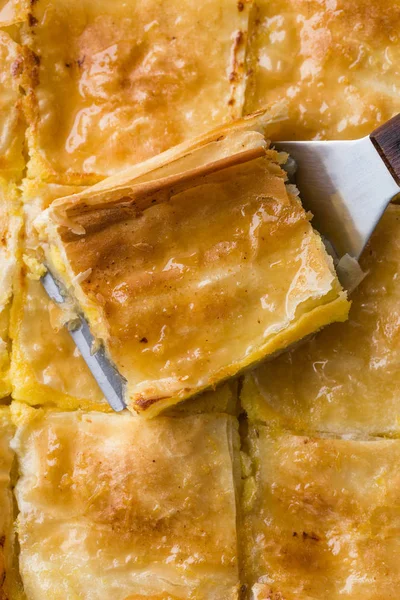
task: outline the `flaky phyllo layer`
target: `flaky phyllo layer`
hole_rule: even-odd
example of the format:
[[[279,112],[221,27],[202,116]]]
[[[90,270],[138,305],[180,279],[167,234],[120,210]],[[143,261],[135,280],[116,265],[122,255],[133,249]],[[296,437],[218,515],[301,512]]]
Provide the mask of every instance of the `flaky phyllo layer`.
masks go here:
[[[281,164],[287,158],[270,149],[264,135],[265,126],[274,115],[264,112],[174,149],[81,193],[54,202],[36,222],[43,243],[46,264],[68,291],[78,310],[84,313],[97,340],[105,346],[109,356],[127,381],[126,398],[129,408],[150,416],[171,405],[212,386],[260,360],[277,352],[329,322],[346,319],[349,305],[319,236],[313,229],[294,188],[286,183]]]
[[[158,599],[163,600],[237,600],[239,587],[236,521],[236,493],[239,440],[236,418],[223,414],[193,415],[182,418],[163,417],[145,422],[126,413],[109,415],[101,412],[65,412],[37,410],[15,403],[13,408],[18,428],[13,444],[18,456],[21,475],[15,490],[20,510],[18,525],[21,546],[20,563],[27,598],[34,600],[62,600],[66,598],[84,598],[98,600]]]

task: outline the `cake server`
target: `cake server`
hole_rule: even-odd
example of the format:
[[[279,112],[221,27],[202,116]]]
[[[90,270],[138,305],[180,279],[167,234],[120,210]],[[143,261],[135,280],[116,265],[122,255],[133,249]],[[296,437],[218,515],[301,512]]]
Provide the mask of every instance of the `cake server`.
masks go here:
[[[305,208],[313,213],[313,227],[317,230],[331,243],[338,259],[346,255],[358,259],[388,204],[400,191],[400,113],[375,130],[368,136],[357,140],[345,141],[285,141],[274,143],[274,147],[278,150],[287,152],[293,161],[289,160],[286,169],[290,177],[294,175],[296,185],[300,192],[301,201]]]
[[[94,352],[95,342],[86,319],[82,315],[78,315],[77,317],[67,324],[67,328],[88,367],[109,404],[114,411],[119,412],[126,408],[124,400],[124,385],[125,381],[118,371],[111,363],[105,354],[104,349],[101,347]],[[41,282],[48,296],[57,304],[63,304],[65,301],[62,286],[48,270],[45,275],[41,278]]]

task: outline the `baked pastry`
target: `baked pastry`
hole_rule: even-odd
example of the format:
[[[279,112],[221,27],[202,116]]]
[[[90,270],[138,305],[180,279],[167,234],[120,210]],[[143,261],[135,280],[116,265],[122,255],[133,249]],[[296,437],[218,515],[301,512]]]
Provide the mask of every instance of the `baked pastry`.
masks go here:
[[[19,79],[23,69],[23,59],[21,47],[11,37],[6,31],[0,30],[0,155],[0,175],[12,179],[20,177],[25,166],[25,159],[23,154],[24,136],[24,128],[22,102],[19,87]]]
[[[160,0],[128,3],[124,0],[98,1],[43,0],[30,3],[28,19],[22,30],[23,43],[33,51],[25,73],[23,85],[26,94],[25,105],[29,126],[27,135],[30,149],[29,176],[62,183],[91,183],[132,164],[143,160],[232,118],[241,116],[244,92],[244,66],[249,2],[238,3],[231,0],[185,0],[169,2],[167,11]]]
[[[330,322],[346,319],[349,305],[319,235],[315,233],[293,187],[285,185],[285,174],[279,163],[286,158],[270,150],[262,132],[262,116],[217,130],[201,143],[194,142],[192,151],[176,149],[174,159],[155,169],[149,170],[130,182],[106,188],[106,184],[54,202],[35,224],[40,228],[49,269],[61,281],[88,320],[95,338],[104,345],[108,355],[126,380],[126,400],[129,408],[152,417],[163,409],[237,374],[240,370],[278,351]],[[225,158],[226,142],[239,150]]]
[[[0,399],[11,393],[11,384],[9,376],[9,312],[13,283],[18,267],[18,247],[20,231],[22,224],[17,190],[16,186],[0,176]]]
[[[21,591],[16,562],[15,563],[16,554],[14,548],[14,517],[13,498],[11,488],[11,472],[13,463],[14,455],[10,447],[10,442],[14,431],[8,408],[0,407],[0,596],[1,600],[19,600],[23,598]]]
[[[238,577],[236,524],[235,475],[240,477],[237,461],[239,443],[235,418],[222,415],[200,415],[179,419],[162,418],[147,422],[125,415],[72,412],[50,412],[14,405],[18,427],[14,443],[19,458],[20,478],[15,491],[19,507],[18,527],[20,546],[20,567],[28,600],[62,600],[73,597],[106,600],[144,599],[177,600],[229,600],[238,598]]]
[[[0,27],[9,27],[7,26],[18,24],[24,21],[26,16],[26,9],[24,0],[0,0]]]
[[[400,74],[400,48],[398,37],[400,18],[400,1],[396,0],[389,2],[364,0],[324,2],[317,0],[255,0],[250,36],[247,66],[248,72],[245,111],[252,112],[273,102],[285,100],[288,104],[288,118],[275,139],[353,139],[366,135],[400,111],[400,98],[397,84]]]
[[[393,205],[388,208],[361,259],[361,266],[366,275],[364,280],[352,295],[352,305],[348,322],[344,325],[336,324],[321,332],[313,339],[294,351],[262,366],[247,378],[242,391],[241,400],[251,419],[272,422],[300,431],[327,431],[342,434],[383,434],[390,435],[399,433],[400,394],[400,326],[398,315],[400,296],[400,283],[397,276],[400,266],[400,206]]]
[[[24,205],[24,232],[22,272],[14,283],[14,297],[11,314],[11,329],[12,341],[11,366],[12,394],[14,399],[32,405],[50,405],[65,409],[111,410],[64,326],[63,313],[48,298],[39,280],[44,270],[40,263],[39,243],[33,221],[55,198],[83,190],[83,188],[44,183],[39,181],[26,179],[22,186],[22,198]],[[236,414],[238,410],[237,402],[236,385],[229,384],[220,388],[214,393],[206,393],[194,402],[184,402],[175,412],[180,413],[225,412]]]
[[[242,505],[244,512],[241,531],[244,570],[242,576],[253,598],[260,600],[278,599],[293,600],[335,600],[346,597],[356,600],[377,600],[383,598],[395,598],[400,585],[400,538],[398,534],[400,523],[400,477],[398,467],[400,456],[400,440],[377,440],[363,441],[346,439],[305,437],[256,425],[250,427],[248,439],[248,464]]]
[[[50,404],[69,409],[82,408],[108,410],[108,405],[60,319],[60,314],[45,293],[39,280],[44,269],[40,269],[37,234],[32,224],[35,217],[51,203],[55,198],[75,192],[83,188],[51,184],[25,179],[22,188],[22,197],[24,213],[24,238],[22,252],[23,257],[20,275],[14,283],[14,297],[11,314],[12,351],[11,356],[11,376],[13,387],[13,398],[32,404]]]
[[[21,225],[19,210],[18,190],[14,182],[21,176],[25,161],[23,155],[24,131],[22,112],[22,105],[18,85],[18,79],[22,63],[21,47],[14,41],[6,31],[0,30],[0,183],[0,399],[9,394],[11,390],[11,383],[9,377],[9,312],[12,293],[12,283],[17,264],[17,253],[19,232]],[[0,23],[8,24],[12,19],[12,10],[0,11]]]

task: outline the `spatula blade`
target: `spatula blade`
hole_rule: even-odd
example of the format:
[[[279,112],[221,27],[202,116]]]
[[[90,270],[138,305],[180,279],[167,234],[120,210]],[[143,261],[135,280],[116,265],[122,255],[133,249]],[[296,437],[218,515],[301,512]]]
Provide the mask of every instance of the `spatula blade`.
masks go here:
[[[90,331],[89,325],[86,320],[81,314],[75,319],[67,324],[67,328],[88,367],[111,407],[114,411],[119,412],[125,409],[126,405],[124,401],[124,392],[125,380],[111,363],[105,354],[104,350],[101,346],[98,350],[93,351],[95,341]],[[45,275],[41,278],[41,282],[49,297],[58,304],[62,304],[65,300],[62,288],[48,270]]]

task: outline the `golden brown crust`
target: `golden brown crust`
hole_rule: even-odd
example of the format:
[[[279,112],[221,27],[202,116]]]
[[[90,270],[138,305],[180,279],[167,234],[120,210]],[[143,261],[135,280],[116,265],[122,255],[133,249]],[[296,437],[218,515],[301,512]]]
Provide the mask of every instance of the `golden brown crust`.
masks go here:
[[[400,286],[397,275],[400,265],[400,206],[390,206],[384,216],[361,259],[361,266],[366,274],[365,278],[353,293],[349,321],[344,324],[334,324],[288,355],[282,356],[258,369],[247,379],[242,392],[242,402],[251,419],[276,422],[299,431],[325,431],[365,435],[370,434],[399,434],[399,396],[400,326],[398,316],[400,293]]]
[[[202,415],[176,419],[162,418],[145,423],[128,415],[116,415],[45,412],[22,407],[15,410],[19,424],[15,443],[20,462],[21,475],[16,492],[20,509],[19,524],[21,550],[20,563],[28,598],[60,600],[74,593],[84,598],[89,592],[94,599],[104,600],[149,597],[185,600],[235,600],[238,588],[235,485],[232,472],[233,455],[239,450],[235,419],[220,415]]]
[[[19,85],[24,63],[23,50],[19,44],[14,41],[6,31],[0,31],[0,129],[1,133],[0,144],[0,175],[16,180],[20,179],[25,165],[25,159],[23,153],[25,122],[23,116],[22,102]]]
[[[16,575],[14,571],[14,542],[13,521],[14,517],[13,504],[10,475],[13,462],[13,453],[10,448],[10,443],[13,433],[13,429],[8,408],[0,407],[0,598],[6,600],[9,598],[13,598],[12,594],[16,584]]]
[[[256,0],[253,23],[250,29],[250,48],[248,60],[248,78],[246,111],[250,112],[272,102],[285,100],[288,105],[288,119],[282,126],[276,139],[288,140],[301,139],[346,139],[362,137],[400,111],[398,87],[400,57],[398,35],[400,19],[400,1],[391,2],[363,0],[338,0],[322,3],[318,0]]]
[[[158,179],[155,170],[152,180],[100,190],[92,200],[91,191],[54,203],[42,223],[44,239],[50,234],[49,261],[67,287],[71,286],[97,337],[103,341],[110,356],[127,381],[129,407],[152,416],[167,406],[214,385],[255,361],[284,347],[288,340],[278,341],[279,335],[292,327],[294,338],[301,318],[321,305],[339,300],[339,307],[332,306],[331,319],[345,317],[346,303],[319,238],[312,230],[307,215],[296,197],[287,192],[278,153],[265,149],[262,135],[256,134],[260,139],[257,147],[220,160]],[[315,286],[308,287],[307,268],[315,274]],[[283,251],[285,255],[285,264],[276,257]]]
[[[30,176],[63,183],[94,183],[103,177],[158,153],[219,124],[241,115],[244,91],[244,67],[248,6],[241,12],[232,0],[207,0],[199,4],[191,0],[169,4],[167,12],[158,0],[128,4],[120,0],[111,3],[86,0],[75,5],[67,1],[42,0],[31,6],[23,33],[24,42],[40,60],[37,69],[32,69],[26,97],[26,108],[29,116]]]
[[[74,409],[80,407],[89,409],[108,410],[108,405],[67,331],[60,322],[56,308],[49,300],[39,280],[41,274],[40,265],[41,256],[36,232],[31,221],[56,198],[82,190],[81,188],[51,184],[25,179],[22,188],[22,200],[24,204],[24,225],[22,254],[23,258],[19,276],[14,280],[13,299],[11,314],[10,334],[12,339],[11,374],[13,398],[34,405],[51,404],[67,409]]]
[[[400,583],[399,551],[400,545],[398,534],[400,506],[398,462],[400,457],[400,440],[361,441],[297,436],[286,432],[269,431],[265,426],[250,428],[249,440],[252,469],[246,481],[243,502],[244,518],[241,533],[244,556],[243,578],[256,599],[282,598],[292,600],[337,600],[347,596],[355,600],[378,600],[386,598],[395,600]]]

